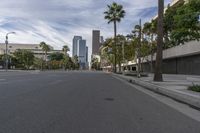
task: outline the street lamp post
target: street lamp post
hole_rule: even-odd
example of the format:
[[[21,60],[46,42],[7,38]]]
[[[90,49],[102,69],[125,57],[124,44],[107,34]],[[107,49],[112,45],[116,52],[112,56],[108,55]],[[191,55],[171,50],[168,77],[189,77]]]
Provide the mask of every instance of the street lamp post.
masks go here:
[[[15,34],[15,32],[10,32],[6,34],[6,42],[5,40],[6,48],[5,52],[6,58],[6,63],[5,61],[6,65],[6,72],[8,69],[8,35],[11,34]]]

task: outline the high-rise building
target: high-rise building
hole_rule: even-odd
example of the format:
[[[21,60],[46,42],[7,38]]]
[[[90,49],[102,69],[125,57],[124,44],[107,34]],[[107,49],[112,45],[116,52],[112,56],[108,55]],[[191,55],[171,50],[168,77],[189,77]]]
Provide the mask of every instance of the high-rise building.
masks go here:
[[[86,40],[79,40],[78,43],[78,56],[79,62],[83,64],[84,63],[86,63]]]
[[[73,49],[72,56],[76,56],[77,55],[78,57],[78,44],[79,40],[82,40],[82,37],[80,36],[74,36],[73,41]]]
[[[93,30],[92,33],[92,54],[99,54],[100,42],[100,31],[98,30]]]
[[[87,51],[86,40],[79,40],[78,45],[78,58],[80,66],[80,69],[86,69],[87,67],[87,63],[88,65],[87,61],[87,57],[86,54],[87,56]]]
[[[88,47],[86,45],[86,40],[83,40],[81,36],[74,36],[73,41],[73,53],[72,55],[74,56],[78,56],[78,60],[80,65],[80,69],[84,69],[88,68]]]

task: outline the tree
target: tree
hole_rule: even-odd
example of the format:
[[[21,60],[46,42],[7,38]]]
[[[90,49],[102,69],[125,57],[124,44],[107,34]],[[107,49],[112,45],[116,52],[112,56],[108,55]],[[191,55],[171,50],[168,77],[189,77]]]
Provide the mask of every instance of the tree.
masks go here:
[[[8,68],[10,68],[10,66],[14,66],[19,65],[17,63],[17,59],[12,55],[7,55],[8,59]],[[5,64],[6,56],[5,54],[1,55],[0,56],[0,66],[4,66],[5,68]]]
[[[43,59],[35,57],[34,60],[33,64],[35,69],[42,69],[42,65],[40,65],[45,63]]]
[[[80,68],[79,67],[78,56],[76,55],[72,58],[73,66],[72,68],[75,70]]]
[[[0,65],[3,66],[4,66],[5,59],[5,55],[0,55]]]
[[[55,53],[51,53],[49,56],[50,60],[52,61],[53,60],[60,61],[64,59],[64,54],[62,53],[57,52]]]
[[[184,5],[184,1],[180,1],[180,2],[172,7],[168,6],[168,7],[164,15],[164,44],[163,48],[166,49],[177,45],[173,40],[172,42],[171,34],[172,36],[172,31],[175,29],[176,25],[174,17],[175,16],[177,15],[177,10]]]
[[[41,41],[40,46],[42,49],[44,53],[44,57],[46,68],[47,66],[47,51],[48,53],[51,49],[50,46],[45,43],[46,42],[42,42]],[[43,68],[43,63],[42,65],[42,70]]]
[[[123,17],[124,19],[125,13],[124,9],[123,11],[123,7],[122,5],[118,5],[118,4],[114,2],[110,5],[107,5],[108,9],[107,7],[107,11],[104,12],[105,16],[104,18],[108,20],[108,24],[110,24],[112,21],[114,25],[114,42],[115,44],[114,49],[115,53],[114,54],[115,58],[114,63],[114,72],[116,72],[116,44],[117,28],[117,22],[120,22]]]
[[[113,58],[112,57],[113,55],[112,50],[113,42],[113,38],[107,38],[104,42],[100,48],[101,65],[102,67],[109,66],[113,66],[114,62]]]
[[[28,50],[25,50],[19,49],[17,50],[12,54],[15,56],[15,57],[17,61],[18,66],[20,66],[26,69],[29,69],[32,64],[33,66],[34,60],[34,56],[33,52],[32,52]]]
[[[136,50],[138,46],[138,40],[136,36],[132,33],[130,34],[129,34],[126,36],[128,40],[126,41],[125,50],[125,59],[129,61],[132,60],[134,60],[136,55]]]
[[[137,56],[137,61],[138,59],[137,64],[137,77],[140,78],[141,76],[140,72],[141,70],[141,50],[142,36],[142,31],[141,20],[140,18],[139,25],[135,25],[135,27],[133,31],[132,32],[134,37],[136,37],[137,44],[136,42],[137,46],[136,48]]]
[[[62,61],[56,60],[52,60],[48,62],[50,69],[56,70],[54,69],[59,69],[63,66],[60,65],[62,65]]]
[[[173,16],[174,20],[174,26],[170,36],[171,40],[171,43],[174,45],[178,45],[183,44],[186,42],[190,41],[195,40],[199,41],[200,39],[200,26],[198,20],[200,13],[200,0],[189,0],[189,2],[177,8],[176,14]]]
[[[117,43],[118,41],[116,48],[117,53],[116,54],[116,62],[118,63],[118,67],[119,65],[120,67],[123,60],[123,44],[124,46],[124,59],[126,62],[134,59],[135,55],[135,51],[136,47],[135,39],[132,35],[122,36],[124,35],[119,35],[116,37]],[[101,63],[102,66],[112,66],[114,63],[114,50],[113,52],[114,46],[114,39],[112,38],[107,38],[103,44],[100,49]]]
[[[141,49],[143,50],[141,50],[142,52],[142,57],[147,56],[147,54],[150,54],[151,55],[150,68],[152,73],[153,71],[153,56],[156,50],[156,43],[157,43],[155,39],[154,39],[156,36],[156,31],[157,21],[153,20],[150,22],[148,22],[144,24],[143,29],[142,31],[144,35],[142,36],[144,37],[143,40],[143,44],[144,44]]]
[[[122,62],[124,63],[126,62],[123,62],[125,59],[126,48],[125,48],[127,43],[126,42],[126,37],[122,35],[117,35],[116,39],[117,43],[116,50],[116,61],[118,65],[119,69],[119,72],[121,72],[121,66]]]
[[[69,48],[67,45],[64,45],[62,51],[63,49],[64,54],[63,61],[64,68],[66,71],[67,67],[69,69],[71,64],[70,64],[69,60],[70,62],[70,58],[68,54],[66,53],[71,50]]]
[[[50,46],[45,43],[46,42],[42,42],[41,41],[40,46],[42,49],[45,55],[45,59],[43,60],[47,61],[47,51],[48,53],[51,49]]]
[[[70,51],[69,47],[66,45],[64,45],[62,49],[62,50],[64,53],[64,55],[66,55],[68,51],[69,52]]]
[[[162,54],[163,48],[163,23],[164,7],[164,0],[158,0],[158,18],[157,33],[158,36],[157,41],[157,48],[156,61],[155,70],[154,77],[154,81],[163,81],[162,72],[162,64],[163,52]]]
[[[99,63],[98,58],[93,58],[91,62],[91,68],[96,70],[100,70],[100,61]]]
[[[116,54],[115,53],[116,59],[116,63],[117,63],[119,68],[119,72],[121,72],[121,64],[123,59],[122,50],[123,44],[127,42],[124,41],[126,41],[125,37],[123,35],[120,35],[116,36],[117,45],[115,47],[114,40],[113,38],[107,38],[105,42],[103,43],[103,47],[101,47],[101,57],[102,59],[100,60],[105,62],[104,60],[106,59],[110,64],[114,64],[115,60],[114,62],[113,58],[114,60],[113,56],[115,52]],[[113,48],[116,47],[115,49]],[[117,51],[114,51],[115,50]]]

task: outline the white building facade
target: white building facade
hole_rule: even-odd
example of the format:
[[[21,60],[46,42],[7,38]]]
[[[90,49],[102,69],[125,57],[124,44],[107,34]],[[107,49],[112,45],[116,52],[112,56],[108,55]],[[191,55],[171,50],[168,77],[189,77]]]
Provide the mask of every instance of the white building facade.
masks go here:
[[[8,46],[7,53],[11,55],[17,50],[19,49],[28,50],[34,53],[34,56],[38,58],[43,58],[44,55],[44,51],[42,49],[39,45],[40,44],[23,44],[13,43],[9,43]],[[6,53],[6,47],[5,43],[0,43],[0,55],[2,55]],[[52,48],[50,45],[51,51],[47,52],[47,55],[50,55],[51,53],[62,52],[61,50],[53,50],[53,46]]]

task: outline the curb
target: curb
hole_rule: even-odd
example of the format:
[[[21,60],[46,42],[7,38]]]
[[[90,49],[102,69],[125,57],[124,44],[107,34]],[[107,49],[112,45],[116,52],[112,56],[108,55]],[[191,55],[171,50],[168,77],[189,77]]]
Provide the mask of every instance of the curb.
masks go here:
[[[173,91],[163,87],[156,85],[143,81],[139,79],[129,77],[125,77],[121,75],[113,74],[112,75],[122,79],[129,82],[143,87],[154,92],[158,93],[162,95],[164,95],[173,99],[182,103],[187,104],[192,107],[197,109],[200,110],[200,99],[199,97],[195,97],[187,94],[183,92],[183,93],[181,92]]]

